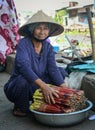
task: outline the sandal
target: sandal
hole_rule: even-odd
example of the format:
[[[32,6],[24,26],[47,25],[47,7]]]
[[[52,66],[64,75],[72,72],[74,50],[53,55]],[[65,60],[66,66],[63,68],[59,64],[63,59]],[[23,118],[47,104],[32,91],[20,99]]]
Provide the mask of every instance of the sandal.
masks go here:
[[[23,117],[27,116],[27,113],[23,112],[18,108],[14,108],[13,111],[13,115],[16,116]]]

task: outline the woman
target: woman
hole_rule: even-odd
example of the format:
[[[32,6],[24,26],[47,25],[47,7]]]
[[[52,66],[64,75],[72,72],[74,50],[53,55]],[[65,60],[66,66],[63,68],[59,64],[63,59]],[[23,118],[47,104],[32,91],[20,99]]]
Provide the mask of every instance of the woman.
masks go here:
[[[4,89],[6,95],[9,100],[14,103],[14,109],[13,114],[16,116],[24,116],[28,113],[29,109],[29,101],[32,100],[33,93],[34,93],[36,89],[41,88],[42,91],[46,102],[49,103],[55,103],[54,98],[55,95],[58,99],[57,91],[54,90],[53,87],[50,87],[46,84],[51,84],[56,85],[62,87],[64,87],[64,81],[65,73],[64,69],[60,73],[60,69],[56,66],[56,63],[54,55],[54,51],[52,45],[48,42],[47,38],[50,36],[55,36],[63,32],[63,30],[64,30],[62,26],[58,24],[53,22],[52,19],[41,11],[38,11],[37,13],[30,18],[28,22],[19,29],[19,34],[25,37],[19,41],[19,43],[17,49],[17,51],[15,61],[14,71],[11,77],[7,83],[5,84]]]
[[[16,11],[15,5],[13,0],[0,0],[0,72],[4,71],[6,62],[6,56],[14,52],[15,49],[17,45],[19,39],[18,30],[18,19]]]

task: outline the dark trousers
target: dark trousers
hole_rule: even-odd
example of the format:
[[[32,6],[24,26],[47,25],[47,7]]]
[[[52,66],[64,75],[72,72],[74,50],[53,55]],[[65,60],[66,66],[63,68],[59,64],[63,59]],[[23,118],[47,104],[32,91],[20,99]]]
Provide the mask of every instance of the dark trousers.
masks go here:
[[[28,112],[29,110],[29,100],[32,100],[32,96],[34,92],[37,88],[37,86],[33,86],[32,84],[32,88],[31,85],[28,83],[26,79],[21,76],[19,76],[9,82],[4,86],[4,91],[7,97],[10,101],[14,103],[17,108],[21,108],[19,109],[24,112]],[[31,86],[31,90],[30,89]]]
[[[38,87],[34,84],[30,84],[24,77],[20,75],[20,76],[14,78],[16,79],[10,79],[10,80],[9,82],[5,84],[4,89],[4,91],[8,99],[15,104],[16,107],[20,109],[20,110],[24,112],[28,112],[29,110],[29,101],[32,100],[33,93],[34,93],[37,88],[38,90]],[[63,77],[64,80],[65,77],[65,71],[64,69],[60,67],[59,69]]]

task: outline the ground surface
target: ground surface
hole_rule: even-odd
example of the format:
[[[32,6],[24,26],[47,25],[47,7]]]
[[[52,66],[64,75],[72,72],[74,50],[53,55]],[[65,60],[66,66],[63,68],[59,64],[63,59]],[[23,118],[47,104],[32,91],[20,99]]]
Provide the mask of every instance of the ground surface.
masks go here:
[[[43,125],[39,123],[35,120],[33,115],[31,114],[27,117],[22,118],[18,117],[14,117],[12,114],[12,112],[13,104],[7,100],[7,99],[4,94],[3,89],[4,84],[6,83],[10,76],[9,74],[5,73],[0,73],[0,130],[64,130],[62,129],[67,130],[95,130],[95,120],[91,121],[90,121],[87,119],[81,123],[73,126],[67,127],[51,127]],[[90,111],[89,114],[89,116],[93,114],[95,114],[95,112]]]

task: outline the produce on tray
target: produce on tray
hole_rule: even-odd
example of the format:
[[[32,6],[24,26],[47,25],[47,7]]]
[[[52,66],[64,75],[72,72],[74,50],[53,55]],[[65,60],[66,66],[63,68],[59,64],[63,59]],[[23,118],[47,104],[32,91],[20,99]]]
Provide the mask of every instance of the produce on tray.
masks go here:
[[[32,110],[35,110],[40,112],[51,113],[67,113],[77,111],[82,109],[86,107],[86,103],[87,99],[84,94],[84,91],[82,90],[78,90],[65,87],[64,88],[56,86],[54,86],[54,89],[58,90],[58,92],[59,98],[54,97],[56,103],[54,104],[49,104],[45,102],[43,95],[41,91],[41,89],[37,89],[35,92],[33,97],[34,101],[30,106],[31,111]]]
[[[88,49],[81,50],[78,52],[81,57],[85,57],[91,55],[92,53],[91,49],[88,48]]]
[[[84,57],[91,56],[92,55],[92,51],[89,47],[88,49],[76,49],[77,53],[77,55],[76,54],[75,55],[73,50],[63,51],[62,53],[62,57],[68,58],[71,59],[72,57],[73,56],[73,58],[77,58],[77,57],[78,54],[80,58],[81,56],[81,58]],[[73,55],[73,54],[74,54],[74,55]]]

